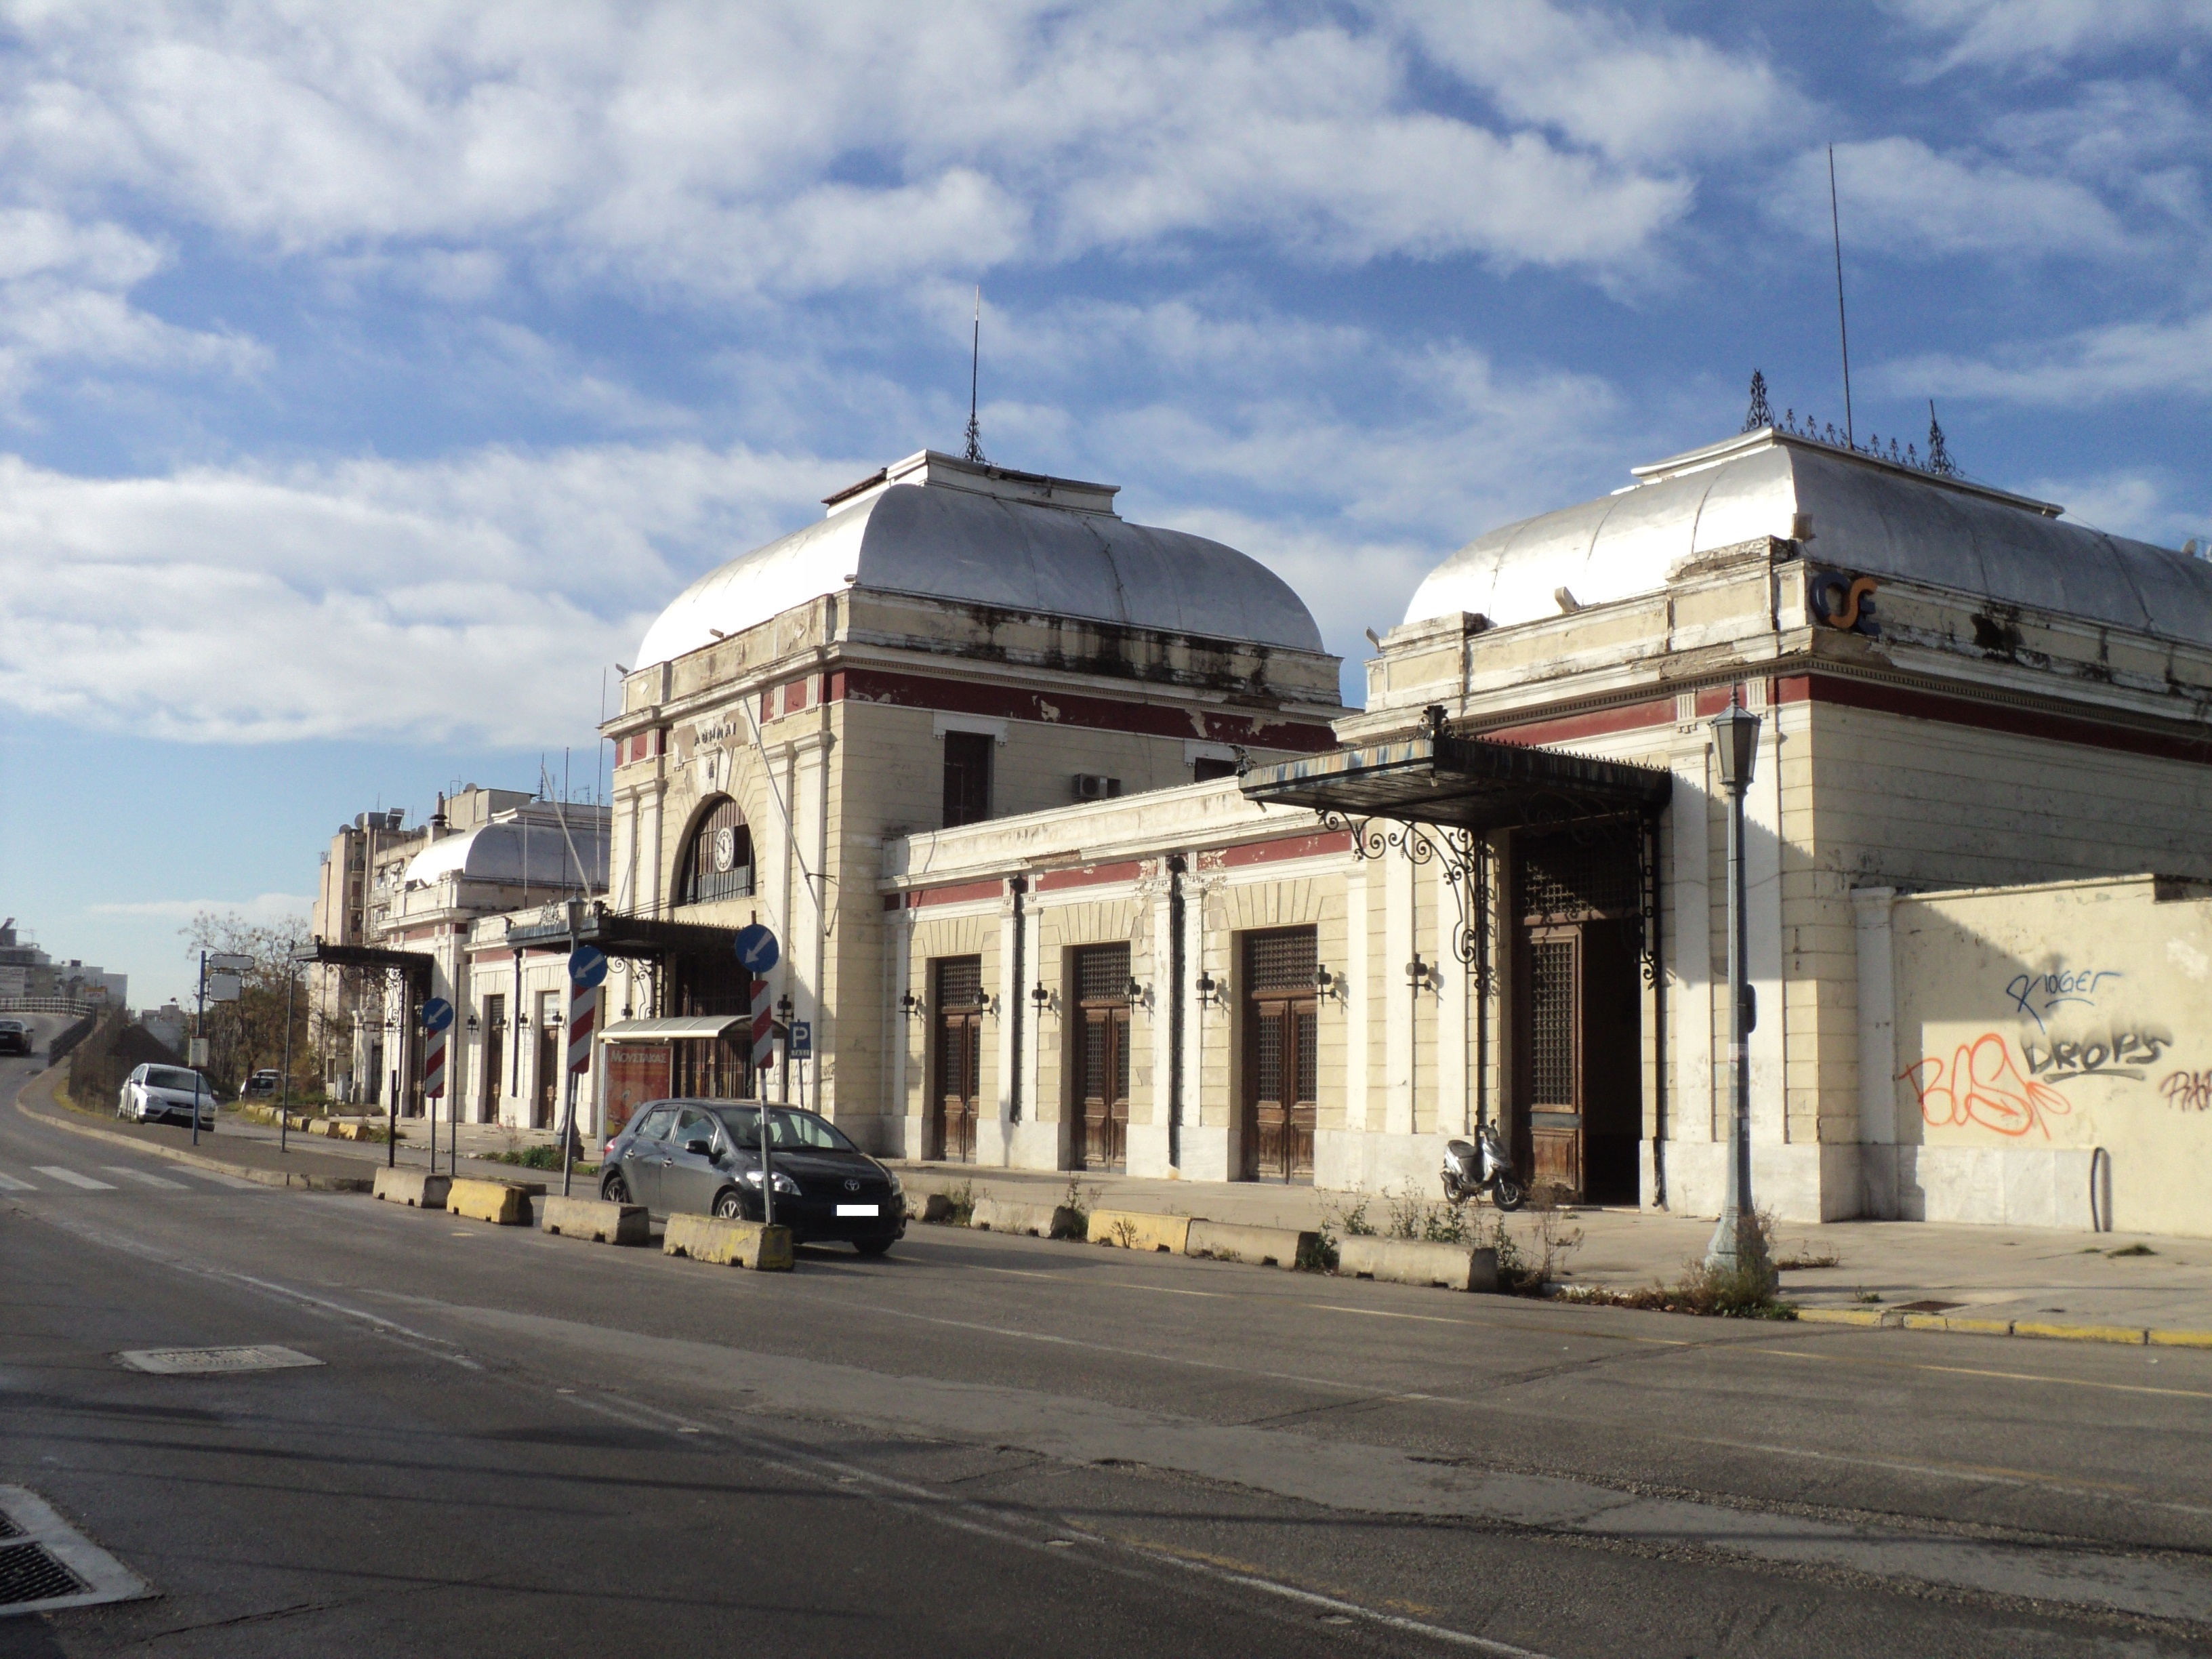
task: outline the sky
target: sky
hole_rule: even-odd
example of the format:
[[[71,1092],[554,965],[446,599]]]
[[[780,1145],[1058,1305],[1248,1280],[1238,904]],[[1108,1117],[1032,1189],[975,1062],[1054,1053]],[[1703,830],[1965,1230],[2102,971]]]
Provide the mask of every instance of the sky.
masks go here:
[[[905,453],[962,444],[974,290],[982,289],[981,439],[994,463],[1120,483],[1124,516],[1218,537],[1266,562],[1306,597],[1357,697],[1364,629],[1393,626],[1425,570],[1487,528],[1619,488],[1632,467],[1734,433],[1756,367],[1780,409],[1842,421],[1827,153],[1834,146],[1856,429],[1924,442],[1929,399],[1971,476],[2066,504],[2081,521],[2172,546],[2212,533],[2206,414],[2212,387],[2212,0],[1933,0],[1811,7],[1443,0],[1278,5],[1114,0],[1096,3],[417,4],[33,3],[0,6],[0,908],[53,953],[128,972],[141,1006],[190,988],[179,927],[207,908],[267,921],[304,912],[329,835],[373,805],[427,815],[440,788],[602,778],[602,690],[662,605],[699,573],[819,515],[818,497]]]

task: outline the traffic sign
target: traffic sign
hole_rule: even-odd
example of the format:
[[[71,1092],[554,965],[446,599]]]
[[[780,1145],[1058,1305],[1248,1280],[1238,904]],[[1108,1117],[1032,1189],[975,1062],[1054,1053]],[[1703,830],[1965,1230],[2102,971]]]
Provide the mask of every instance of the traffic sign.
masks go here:
[[[427,1000],[419,1008],[419,1017],[423,1028],[433,1033],[443,1032],[453,1023],[454,1007],[447,1000],[434,996]]]
[[[811,1021],[793,1021],[789,1026],[789,1054],[793,1060],[811,1058],[812,1049]]]
[[[205,1000],[214,1003],[237,1001],[240,997],[240,979],[236,974],[209,974],[205,982]]]
[[[252,969],[255,964],[255,959],[250,955],[226,953],[211,953],[207,959],[207,967],[211,970],[228,972],[244,972]]]
[[[779,947],[775,935],[767,927],[753,922],[738,931],[735,941],[735,954],[741,965],[756,976],[764,975],[775,968],[780,957]]]
[[[584,989],[600,986],[608,973],[608,961],[605,954],[590,945],[579,945],[571,952],[568,960],[568,976],[573,985]]]

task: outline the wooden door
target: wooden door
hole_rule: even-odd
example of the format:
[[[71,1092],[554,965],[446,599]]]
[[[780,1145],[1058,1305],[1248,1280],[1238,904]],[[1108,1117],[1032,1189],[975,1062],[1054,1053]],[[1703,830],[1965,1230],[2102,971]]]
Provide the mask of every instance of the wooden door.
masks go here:
[[[980,957],[944,959],[931,964],[936,989],[934,1025],[934,1112],[926,1157],[946,1161],[973,1162],[981,1088],[981,1066],[985,1007]]]
[[[542,1012],[538,1024],[532,1126],[540,1128],[554,1127],[558,1121],[562,1053],[559,1030],[548,1025]]]
[[[484,1004],[483,1054],[479,1121],[490,1124],[498,1122],[505,1085],[505,1070],[508,1033],[506,997],[495,994],[487,996]]]
[[[1578,926],[1534,928],[1526,933],[1522,959],[1520,1035],[1522,1108],[1516,1157],[1533,1188],[1555,1187],[1570,1197],[1581,1198],[1583,1188],[1583,933]]]
[[[1084,948],[1075,952],[1073,978],[1083,1024],[1073,1058],[1076,1067],[1074,1094],[1081,1112],[1082,1133],[1073,1167],[1115,1173],[1126,1172],[1131,1040],[1130,951],[1126,943]]]
[[[1244,955],[1245,1013],[1243,1174],[1245,1179],[1309,1183],[1312,1181],[1318,1076],[1318,1010],[1314,982],[1317,955],[1314,928],[1279,929],[1247,936]]]

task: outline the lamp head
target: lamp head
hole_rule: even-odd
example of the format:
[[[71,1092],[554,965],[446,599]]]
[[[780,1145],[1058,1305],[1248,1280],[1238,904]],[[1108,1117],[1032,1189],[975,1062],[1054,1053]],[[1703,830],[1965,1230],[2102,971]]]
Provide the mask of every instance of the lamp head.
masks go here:
[[[1761,720],[1734,702],[1710,722],[1714,739],[1717,763],[1722,784],[1731,792],[1740,793],[1747,788],[1753,778]]]

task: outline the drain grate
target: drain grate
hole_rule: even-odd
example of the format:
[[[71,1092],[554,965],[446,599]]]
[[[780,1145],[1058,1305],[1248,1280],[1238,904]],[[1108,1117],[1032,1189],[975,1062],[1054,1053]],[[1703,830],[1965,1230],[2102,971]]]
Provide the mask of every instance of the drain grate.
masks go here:
[[[114,1356],[125,1367],[147,1373],[164,1375],[218,1375],[322,1365],[325,1362],[287,1347],[272,1345],[205,1348],[183,1348],[125,1351]]]
[[[91,1587],[52,1555],[42,1543],[28,1542],[0,1547],[0,1607],[33,1601],[44,1601],[88,1594]]]
[[[0,1619],[144,1597],[154,1593],[144,1581],[77,1531],[38,1494],[19,1486],[0,1486],[0,1535],[20,1541],[0,1543]]]

